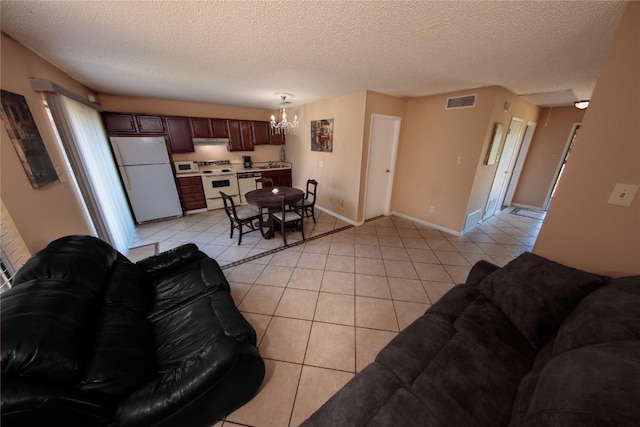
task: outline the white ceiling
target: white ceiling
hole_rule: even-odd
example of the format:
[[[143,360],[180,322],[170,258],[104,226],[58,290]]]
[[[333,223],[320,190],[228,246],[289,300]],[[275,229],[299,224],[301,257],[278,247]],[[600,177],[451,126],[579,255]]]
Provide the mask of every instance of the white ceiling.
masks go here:
[[[397,96],[415,97],[493,85],[500,85],[519,95],[533,95],[529,98],[540,105],[566,105],[578,99],[589,99],[625,4],[619,1],[542,2],[538,1],[148,1],[0,1],[1,30],[97,92],[275,109],[280,101],[275,92],[293,92],[293,106],[364,90],[371,90]]]

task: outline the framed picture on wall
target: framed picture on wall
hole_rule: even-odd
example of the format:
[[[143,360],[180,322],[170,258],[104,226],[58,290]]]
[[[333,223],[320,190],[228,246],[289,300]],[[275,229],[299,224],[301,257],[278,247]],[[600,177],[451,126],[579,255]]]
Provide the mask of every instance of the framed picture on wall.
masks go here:
[[[0,116],[2,120],[27,176],[33,188],[39,188],[59,179],[31,114],[24,96],[3,90],[1,90]]]
[[[497,159],[498,155],[498,151],[500,146],[503,133],[503,123],[495,123],[492,137],[491,141],[484,164],[487,165],[491,165],[495,163]]]
[[[311,122],[311,151],[329,152],[333,152],[333,119],[324,119],[322,120],[316,120]]]

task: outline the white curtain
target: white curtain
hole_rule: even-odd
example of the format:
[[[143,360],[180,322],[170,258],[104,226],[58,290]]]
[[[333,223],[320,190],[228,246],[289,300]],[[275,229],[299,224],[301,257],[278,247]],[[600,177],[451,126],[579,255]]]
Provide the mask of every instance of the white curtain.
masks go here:
[[[57,129],[72,167],[80,189],[97,232],[99,238],[109,243],[121,253],[126,254],[128,250],[135,232],[135,226],[117,171],[99,113],[88,106],[56,93],[48,92],[45,95]]]

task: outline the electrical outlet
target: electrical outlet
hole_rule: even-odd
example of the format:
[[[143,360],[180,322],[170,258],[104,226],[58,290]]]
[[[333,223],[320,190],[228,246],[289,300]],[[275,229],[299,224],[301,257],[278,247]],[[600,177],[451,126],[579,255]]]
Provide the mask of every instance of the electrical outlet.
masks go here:
[[[462,165],[464,162],[464,156],[459,156],[457,160],[457,164],[460,165]]]
[[[435,205],[434,207],[433,205],[429,207],[429,211],[430,213],[434,213],[435,211]]]
[[[342,206],[344,203],[344,199],[340,199],[339,202]]]
[[[631,204],[639,188],[639,185],[623,184],[617,183],[614,188],[612,192],[608,201],[609,204],[622,206],[629,207]]]

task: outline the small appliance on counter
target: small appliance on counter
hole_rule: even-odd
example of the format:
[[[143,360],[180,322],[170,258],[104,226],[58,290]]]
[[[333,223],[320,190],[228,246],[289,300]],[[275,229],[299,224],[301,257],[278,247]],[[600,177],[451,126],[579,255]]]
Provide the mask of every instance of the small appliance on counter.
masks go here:
[[[249,169],[252,168],[252,163],[251,156],[243,156],[243,165],[245,169]]]
[[[199,167],[198,162],[194,161],[178,161],[174,162],[175,169],[177,174],[186,173],[196,173],[199,171]]]

